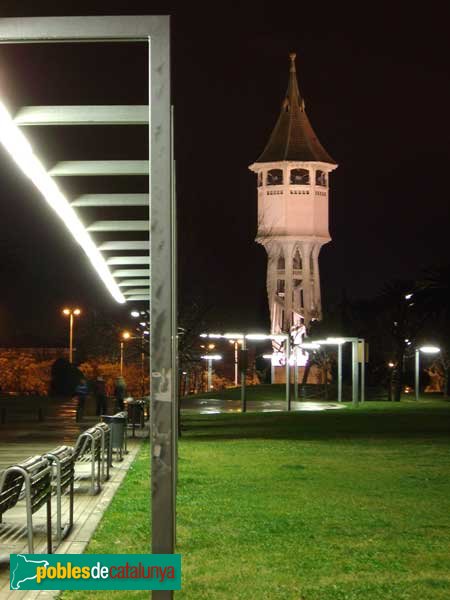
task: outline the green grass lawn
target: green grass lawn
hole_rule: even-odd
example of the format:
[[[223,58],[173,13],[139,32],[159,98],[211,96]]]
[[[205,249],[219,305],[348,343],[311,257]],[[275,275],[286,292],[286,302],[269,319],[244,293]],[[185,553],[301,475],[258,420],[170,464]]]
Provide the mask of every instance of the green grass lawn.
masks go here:
[[[450,597],[450,442],[449,438],[450,404],[439,400],[429,402],[369,403],[363,407],[316,413],[186,416],[180,450],[178,508],[178,551],[183,555],[183,590],[175,595],[182,600],[262,599],[311,600],[446,600]],[[146,552],[148,535],[148,518],[148,448],[144,448],[106,515],[88,550],[92,552]],[[101,596],[102,592],[66,593],[62,598],[87,599]],[[115,598],[148,598],[148,592],[107,593]]]

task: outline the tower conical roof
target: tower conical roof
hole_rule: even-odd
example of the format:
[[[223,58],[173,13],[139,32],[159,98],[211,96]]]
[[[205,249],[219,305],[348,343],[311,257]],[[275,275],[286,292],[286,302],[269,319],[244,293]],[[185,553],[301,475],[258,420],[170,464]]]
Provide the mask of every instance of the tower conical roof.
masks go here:
[[[336,163],[323,147],[317,137],[312,127],[305,111],[305,103],[299,91],[295,63],[296,54],[292,53],[290,57],[290,71],[288,88],[279,117],[268,143],[256,163],[284,161],[317,161],[334,164]]]

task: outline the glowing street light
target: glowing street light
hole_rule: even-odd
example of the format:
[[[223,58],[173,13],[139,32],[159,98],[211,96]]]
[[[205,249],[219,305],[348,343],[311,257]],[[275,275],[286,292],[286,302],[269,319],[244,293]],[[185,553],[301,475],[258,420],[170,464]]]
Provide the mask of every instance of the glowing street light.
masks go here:
[[[239,344],[243,345],[243,339],[229,339],[226,333],[224,336],[228,340],[230,344],[234,344],[234,381],[236,388],[238,385],[238,350]]]
[[[120,373],[121,377],[123,375],[124,359],[124,342],[130,339],[131,339],[131,333],[127,331],[123,331],[121,335],[120,348]]]
[[[208,391],[212,389],[213,388],[212,383],[212,361],[217,360],[221,360],[222,356],[218,354],[209,354],[201,356],[201,359],[206,360],[207,360],[208,364]]]
[[[415,349],[415,398],[417,402],[419,399],[419,392],[420,378],[419,374],[420,356],[420,352],[432,355],[436,354],[440,352],[440,348],[436,346],[429,345],[425,345]]]
[[[62,314],[69,317],[69,362],[72,363],[73,361],[73,335],[74,317],[77,317],[81,315],[81,309],[77,308],[73,309],[69,308],[63,308]]]

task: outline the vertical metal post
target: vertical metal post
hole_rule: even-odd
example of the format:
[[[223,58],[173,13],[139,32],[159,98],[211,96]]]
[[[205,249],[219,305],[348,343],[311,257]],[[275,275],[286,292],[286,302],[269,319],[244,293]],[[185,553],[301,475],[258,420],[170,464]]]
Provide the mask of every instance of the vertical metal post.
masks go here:
[[[359,340],[361,350],[361,398],[361,402],[362,404],[365,400],[365,358],[366,360],[365,353],[365,341],[366,340],[363,339]]]
[[[241,372],[241,408],[242,412],[246,412],[247,408],[246,391],[246,372],[245,361],[247,360],[246,349],[247,351],[246,340],[244,336],[242,339],[242,356],[243,358]]]
[[[208,392],[211,390],[212,386],[212,359],[210,358],[209,357],[207,361],[208,365],[208,372],[207,370],[208,375],[207,379],[208,383]]]
[[[69,362],[72,363],[73,361],[73,324],[74,320],[73,316],[73,312],[71,310],[70,314],[69,331]]]
[[[418,401],[419,399],[419,375],[420,357],[419,350],[420,349],[416,348],[415,353],[415,400]]]
[[[358,369],[358,340],[352,340],[352,401],[353,405],[357,405],[359,401],[359,379],[358,374],[359,376]]]
[[[144,334],[142,334],[141,339],[141,394],[142,398],[144,397],[145,393],[145,356],[144,349],[145,341]]]
[[[238,340],[235,340],[234,343],[234,351],[235,371],[235,385],[237,388],[238,384],[238,346],[239,344]]]
[[[171,105],[170,135],[171,189],[171,247],[172,269],[171,275],[172,283],[172,304],[171,308],[172,350],[171,362],[173,367],[172,371],[173,375],[172,381],[173,391],[172,414],[172,463],[173,467],[172,484],[172,508],[173,545],[175,550],[177,536],[176,525],[176,494],[178,478],[178,438],[180,429],[179,426],[179,375],[178,342],[177,303],[178,292],[177,265],[177,217],[176,194],[176,166],[174,146],[174,107]]]
[[[176,408],[176,384],[177,376],[176,349],[177,345],[175,276],[176,272],[175,237],[175,222],[173,190],[173,164],[171,158],[170,70],[169,33],[169,17],[161,21],[159,33],[149,39],[149,57],[150,73],[149,90],[150,228],[150,328],[151,418],[152,511],[151,521],[152,535],[152,552],[156,554],[170,554],[174,552],[175,538],[176,448],[176,430],[174,419]],[[173,591],[155,591],[151,592],[153,600],[168,600],[173,598]]]
[[[291,409],[291,405],[290,382],[290,338],[288,333],[286,336],[285,348],[286,368],[286,398],[287,410],[290,411]]]
[[[294,346],[294,352],[293,350],[294,358],[294,399],[297,403],[298,399],[298,363],[297,359],[298,353],[298,348]]]
[[[338,345],[338,402],[342,402],[342,345],[340,342]]]

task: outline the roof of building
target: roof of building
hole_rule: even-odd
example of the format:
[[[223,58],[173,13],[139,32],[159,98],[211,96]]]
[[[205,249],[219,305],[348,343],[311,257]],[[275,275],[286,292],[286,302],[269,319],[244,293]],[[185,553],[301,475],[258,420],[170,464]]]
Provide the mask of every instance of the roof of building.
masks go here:
[[[255,161],[258,163],[284,161],[317,161],[334,164],[336,163],[323,147],[317,137],[310,123],[305,110],[305,103],[299,91],[295,63],[296,54],[290,53],[290,71],[288,89],[282,105],[280,114],[269,141],[260,157]]]

